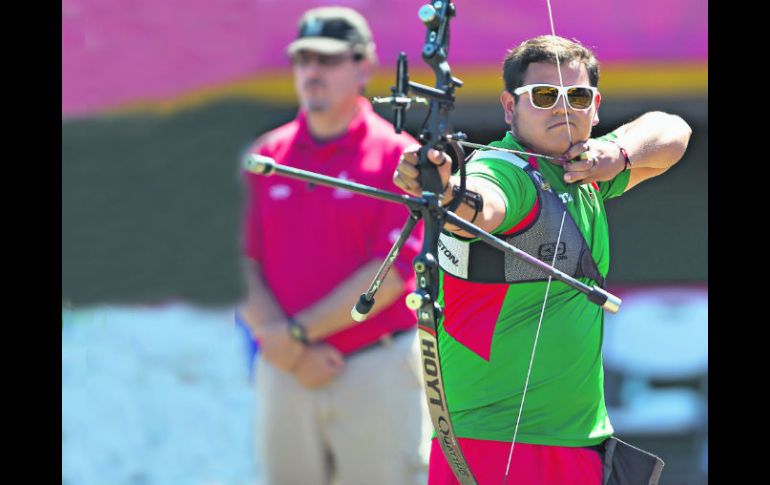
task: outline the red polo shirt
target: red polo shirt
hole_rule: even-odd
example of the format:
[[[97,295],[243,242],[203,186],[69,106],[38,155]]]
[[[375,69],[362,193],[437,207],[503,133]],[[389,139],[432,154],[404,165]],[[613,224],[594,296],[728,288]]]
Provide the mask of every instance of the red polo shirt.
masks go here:
[[[364,265],[372,261],[383,261],[409,215],[406,206],[371,198],[343,190],[316,185],[275,175],[268,177],[246,173],[248,196],[244,225],[244,254],[261,264],[264,277],[279,305],[287,315],[294,315],[313,305]],[[395,134],[393,126],[375,113],[369,101],[362,97],[358,101],[359,111],[342,137],[320,143],[311,138],[303,111],[294,120],[262,136],[250,151],[274,158],[278,163],[383,189],[392,192],[399,191],[392,183],[392,174],[405,147],[416,142],[409,134]],[[404,294],[377,315],[327,337],[325,341],[346,353],[370,344],[387,333],[416,326],[416,315],[405,307],[403,296],[414,288],[414,274],[410,263],[422,246],[422,225],[420,223],[402,249],[391,271],[397,271],[405,282]]]

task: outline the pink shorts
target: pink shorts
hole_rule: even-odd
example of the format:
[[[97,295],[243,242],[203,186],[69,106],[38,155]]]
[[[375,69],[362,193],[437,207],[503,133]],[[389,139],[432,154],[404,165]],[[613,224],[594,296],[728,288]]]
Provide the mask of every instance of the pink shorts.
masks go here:
[[[506,485],[602,485],[603,466],[598,451],[587,448],[537,445],[517,443],[513,452]],[[511,443],[476,439],[458,438],[464,456],[479,485],[503,485]],[[428,485],[452,485],[459,484],[444,456],[437,439],[433,438],[431,447]]]

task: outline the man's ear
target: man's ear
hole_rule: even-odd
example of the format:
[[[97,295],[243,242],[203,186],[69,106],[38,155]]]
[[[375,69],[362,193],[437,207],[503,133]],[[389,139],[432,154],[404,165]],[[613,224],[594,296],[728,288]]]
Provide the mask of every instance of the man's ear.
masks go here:
[[[592,126],[597,126],[600,121],[599,118],[598,111],[599,113],[599,108],[601,101],[601,93],[597,92],[595,100],[595,107],[594,116],[592,122]]]
[[[513,114],[515,110],[516,104],[515,97],[511,93],[506,90],[504,90],[500,96],[500,101],[502,105],[504,112],[505,121],[508,126],[512,125],[513,118]]]

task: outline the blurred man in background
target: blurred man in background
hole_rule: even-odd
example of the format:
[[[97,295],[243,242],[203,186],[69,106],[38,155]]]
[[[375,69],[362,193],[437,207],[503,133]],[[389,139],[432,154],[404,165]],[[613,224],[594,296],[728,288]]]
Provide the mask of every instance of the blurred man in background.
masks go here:
[[[471,237],[459,228],[447,225],[441,237],[441,295],[444,317],[439,328],[442,361],[447,403],[463,454],[479,483],[542,485],[601,485],[604,472],[614,467],[614,476],[645,478],[637,483],[652,483],[649,473],[659,473],[656,459],[615,441],[607,449],[603,445],[614,435],[604,403],[602,358],[603,310],[572,288]],[[467,187],[483,199],[482,207],[464,201],[455,213],[588,285],[602,285],[609,269],[609,236],[604,202],[667,170],[684,155],[692,130],[680,117],[660,112],[648,113],[602,137],[591,139],[591,130],[599,122],[599,64],[591,50],[561,37],[544,36],[527,40],[507,54],[502,68],[505,87],[500,99],[510,131],[492,146],[529,154],[488,150],[477,152],[467,166]],[[421,195],[417,167],[417,145],[406,150],[394,176],[394,183],[410,194]],[[430,457],[430,485],[458,484],[435,438]],[[445,188],[443,204],[450,202],[460,177],[450,174],[449,156],[433,150],[429,156],[437,166]]]
[[[402,206],[304,182],[277,177],[267,178],[247,173],[248,199],[244,223],[244,246],[249,296],[240,313],[260,346],[255,373],[259,404],[257,435],[266,484],[329,484],[334,478],[341,484],[424,484],[427,462],[420,452],[426,409],[421,385],[415,315],[404,306],[403,297],[414,286],[411,262],[421,246],[421,229],[409,240],[377,295],[377,301],[364,324],[352,321],[350,312],[360,293],[366,289],[409,215]],[[375,45],[365,18],[349,8],[328,7],[309,10],[300,18],[298,38],[288,46],[300,109],[296,119],[260,137],[249,152],[268,156],[283,164],[390,190],[392,175],[402,151],[416,140],[405,134],[396,135],[391,125],[374,113],[370,102],[362,97],[376,63]]]

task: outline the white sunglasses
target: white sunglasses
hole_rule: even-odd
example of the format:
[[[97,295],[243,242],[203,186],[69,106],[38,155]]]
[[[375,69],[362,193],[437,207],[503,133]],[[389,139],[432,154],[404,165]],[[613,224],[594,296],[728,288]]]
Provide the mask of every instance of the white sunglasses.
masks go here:
[[[513,92],[516,96],[525,93],[529,93],[529,98],[533,107],[540,109],[549,109],[556,105],[560,96],[565,94],[568,103],[571,108],[575,110],[586,110],[592,107],[598,90],[596,87],[582,85],[564,86],[564,87],[547,84],[530,84],[518,88]]]

